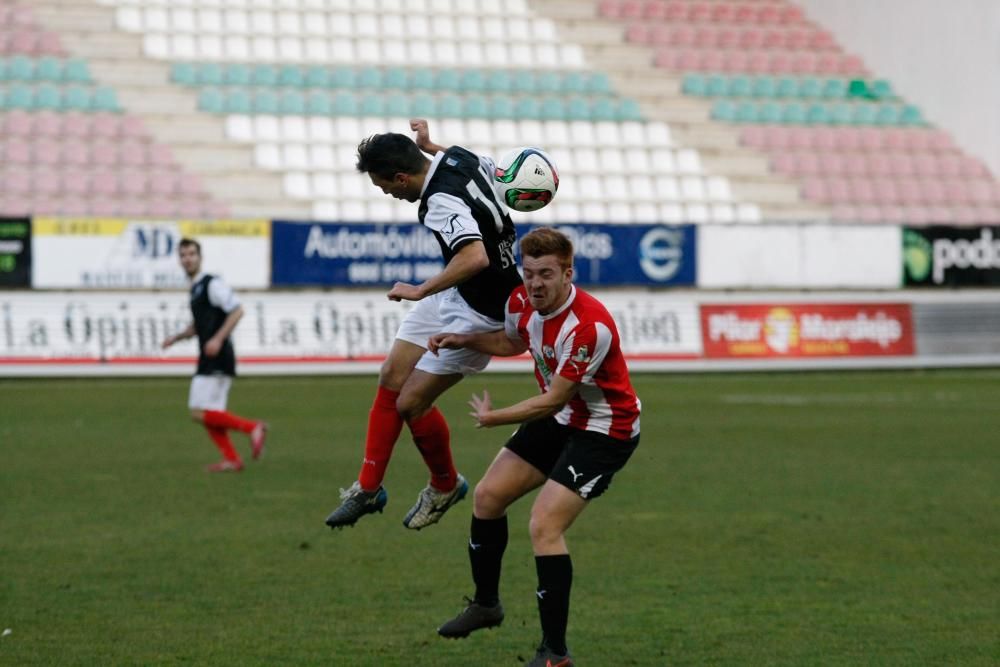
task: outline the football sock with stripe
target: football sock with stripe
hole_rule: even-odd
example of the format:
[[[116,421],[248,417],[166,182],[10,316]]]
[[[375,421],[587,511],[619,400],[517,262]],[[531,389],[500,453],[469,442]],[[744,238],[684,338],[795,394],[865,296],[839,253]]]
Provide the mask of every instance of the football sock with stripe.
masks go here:
[[[565,637],[569,611],[570,591],[572,583],[572,563],[569,553],[559,555],[535,556],[538,579],[538,588],[536,592],[540,619],[546,645],[557,654],[564,655],[568,653]]]
[[[450,445],[450,432],[446,419],[436,406],[424,415],[408,422],[414,441],[431,474],[430,485],[439,491],[446,492],[453,490],[457,481],[457,472],[454,465]]]
[[[508,524],[507,515],[494,519],[482,519],[472,516],[468,550],[473,579],[476,586],[475,599],[481,606],[492,607],[499,603],[498,591],[502,560],[508,541]]]
[[[358,478],[361,488],[367,491],[375,491],[381,486],[393,449],[402,429],[403,421],[396,408],[396,402],[399,392],[379,386],[369,414],[368,427],[366,438],[364,460]]]

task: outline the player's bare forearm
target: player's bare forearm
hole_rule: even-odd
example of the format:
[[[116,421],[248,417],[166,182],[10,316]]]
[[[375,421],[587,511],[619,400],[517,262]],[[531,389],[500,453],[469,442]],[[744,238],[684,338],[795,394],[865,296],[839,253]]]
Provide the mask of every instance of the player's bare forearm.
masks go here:
[[[473,241],[460,248],[457,254],[453,256],[446,266],[441,272],[430,278],[419,286],[421,298],[443,291],[468,280],[489,266],[489,259],[482,241]]]
[[[213,337],[221,343],[227,339],[231,334],[243,316],[244,312],[242,306],[239,306],[229,313],[218,331]]]
[[[423,152],[433,155],[445,150],[444,147],[431,141],[429,134],[428,124],[425,119],[411,119],[410,124],[411,128],[416,134],[414,141]]]
[[[482,400],[474,396],[471,404],[475,411],[473,415],[476,419],[479,427],[488,427],[532,421],[551,416],[559,412],[577,392],[579,383],[568,380],[560,376],[556,376],[546,392],[505,408],[493,409],[487,393]]]
[[[437,354],[438,349],[469,349],[494,356],[508,357],[520,355],[528,348],[520,339],[510,339],[504,330],[497,331],[472,334],[443,333],[430,337],[428,349]]]
[[[176,343],[193,337],[197,334],[193,323],[188,325],[185,329],[175,334],[166,337],[162,343],[161,347],[165,349]]]

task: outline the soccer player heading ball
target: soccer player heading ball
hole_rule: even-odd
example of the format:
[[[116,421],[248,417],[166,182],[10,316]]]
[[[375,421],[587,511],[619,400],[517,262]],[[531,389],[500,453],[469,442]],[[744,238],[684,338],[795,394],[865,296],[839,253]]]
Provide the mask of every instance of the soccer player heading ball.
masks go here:
[[[474,350],[448,350],[438,355],[427,353],[428,338],[443,331],[470,333],[493,331],[503,328],[504,302],[520,281],[513,253],[515,230],[504,203],[498,199],[492,185],[495,163],[458,146],[444,149],[430,140],[426,120],[412,120],[417,141],[398,133],[377,134],[360,142],[356,169],[369,175],[371,182],[388,196],[419,204],[417,217],[438,239],[445,264],[444,270],[418,285],[396,282],[387,295],[390,300],[416,302],[404,318],[380,374],[377,392],[370,412],[363,461],[357,480],[341,494],[341,503],[325,521],[332,528],[352,525],[363,515],[382,511],[388,500],[382,483],[391,454],[403,426],[407,425],[430,472],[430,480],[402,522],[407,528],[418,529],[434,524],[467,493],[468,483],[456,470],[451,455],[449,426],[433,402],[445,391],[466,376],[483,370],[491,356]],[[429,160],[421,151],[434,155]]]

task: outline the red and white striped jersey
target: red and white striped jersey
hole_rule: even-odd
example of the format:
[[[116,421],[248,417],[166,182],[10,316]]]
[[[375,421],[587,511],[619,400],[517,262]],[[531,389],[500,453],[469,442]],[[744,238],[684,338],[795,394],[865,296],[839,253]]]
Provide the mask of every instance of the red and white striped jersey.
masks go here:
[[[619,334],[613,319],[603,304],[591,295],[573,286],[566,303],[552,313],[542,315],[532,309],[524,285],[513,290],[506,304],[505,326],[507,335],[513,339],[519,338],[526,343],[535,362],[535,375],[542,392],[548,391],[554,374],[580,384],[577,393],[554,418],[560,423],[574,428],[602,433],[619,440],[627,440],[639,434],[641,404],[632,387],[626,363],[621,350]]]

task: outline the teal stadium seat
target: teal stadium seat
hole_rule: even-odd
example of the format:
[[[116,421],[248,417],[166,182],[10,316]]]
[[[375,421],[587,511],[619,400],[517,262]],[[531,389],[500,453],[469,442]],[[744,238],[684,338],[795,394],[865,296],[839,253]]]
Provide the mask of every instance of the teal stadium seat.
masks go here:
[[[315,115],[328,116],[333,114],[333,106],[330,94],[325,90],[317,90],[308,91],[306,98],[306,113],[310,115]]]
[[[900,115],[898,107],[891,104],[883,104],[878,107],[875,119],[875,125],[892,126],[898,124]]]
[[[824,125],[830,123],[830,115],[828,109],[825,105],[818,103],[813,103],[806,108],[804,122],[810,125]]]
[[[193,63],[185,62],[174,63],[171,67],[170,80],[174,83],[186,86],[197,86],[197,68]]]
[[[33,110],[35,105],[35,92],[33,88],[29,86],[21,84],[15,84],[8,89],[7,94],[7,106],[12,109],[27,110]]]
[[[382,87],[386,89],[400,90],[404,91],[410,89],[410,77],[408,71],[402,68],[397,67],[393,67],[387,69],[384,73]]]
[[[198,84],[205,86],[220,86],[224,84],[224,71],[221,65],[214,63],[203,63],[198,66]]]
[[[461,76],[459,72],[449,69],[439,70],[436,80],[436,89],[443,92],[457,92],[461,90]]]
[[[776,97],[781,98],[793,98],[798,96],[799,86],[798,80],[791,77],[781,77],[776,84]]]
[[[38,87],[35,98],[35,108],[39,110],[45,110],[58,111],[62,110],[62,91],[57,87],[50,84],[46,84]]]
[[[458,118],[463,117],[464,110],[462,97],[452,94],[448,94],[441,97],[438,101],[438,115],[451,118]]]
[[[706,96],[706,84],[705,77],[699,74],[693,74],[689,73],[684,76],[682,80],[681,90],[684,94],[696,96]]]
[[[881,101],[889,101],[895,99],[895,95],[889,82],[885,80],[876,80],[870,83],[870,90],[875,99]]]
[[[113,89],[104,87],[99,87],[94,90],[92,102],[93,111],[120,112],[121,108],[118,102],[116,94]]]
[[[430,91],[435,89],[435,76],[432,70],[425,68],[418,68],[413,71],[410,78],[410,87],[415,90]]]
[[[411,102],[412,115],[416,117],[420,117],[424,118],[431,117],[438,115],[437,110],[437,101],[432,95],[424,93],[414,96]]]
[[[718,75],[709,76],[706,82],[706,95],[713,97],[722,97],[726,96],[728,88],[728,80],[725,76]]]
[[[814,77],[807,77],[802,79],[799,83],[797,94],[800,98],[812,100],[821,98],[823,95],[823,84],[821,80]]]
[[[366,67],[358,72],[355,82],[355,86],[360,89],[375,90],[381,89],[383,85],[383,73],[380,69],[372,67]]]
[[[726,122],[734,122],[736,118],[736,108],[734,104],[727,100],[718,100],[712,104],[711,114],[711,118],[715,120]]]
[[[848,84],[844,79],[830,78],[825,81],[823,87],[822,97],[826,99],[845,99],[848,95]]]
[[[470,95],[465,98],[462,110],[462,115],[467,118],[490,118],[489,106],[487,100],[483,97],[479,95]]]
[[[296,90],[288,90],[281,94],[279,100],[279,113],[286,115],[304,115],[306,110],[306,103],[305,98],[302,93]]]
[[[70,59],[65,63],[65,67],[63,73],[63,80],[70,83],[90,83],[92,80],[87,63],[79,59]]]
[[[581,97],[573,97],[568,100],[566,108],[567,120],[590,120],[592,116],[591,104],[585,99]]]
[[[644,119],[639,105],[635,100],[628,98],[619,100],[617,111],[617,120],[622,121],[640,121]]]
[[[771,76],[759,76],[754,79],[752,90],[752,96],[759,98],[774,98],[777,93],[777,83],[775,78]]]
[[[739,75],[730,78],[728,83],[727,94],[730,97],[749,97],[752,92],[752,85],[750,77]]]
[[[486,91],[487,87],[485,77],[482,71],[477,69],[467,69],[461,75],[461,88],[464,92],[471,93],[481,93]]]
[[[760,103],[758,110],[758,122],[771,124],[780,123],[782,118],[782,106],[776,102],[770,101]]]
[[[737,104],[736,111],[736,122],[745,123],[754,123],[758,122],[757,106],[754,102],[745,101]]]
[[[608,98],[598,98],[593,100],[590,106],[590,116],[593,121],[613,121],[618,120],[618,107],[612,99]]]
[[[235,114],[268,113],[265,111],[258,111],[255,98],[252,98],[247,89],[238,88],[228,90],[225,96],[224,111],[231,114]],[[276,108],[276,100],[274,105]]]
[[[851,105],[844,103],[834,103],[828,107],[828,113],[829,117],[828,122],[835,125],[848,125],[852,123],[853,109]]]
[[[37,80],[53,82],[59,82],[63,80],[64,65],[62,60],[50,57],[43,57],[36,64],[35,76]]]
[[[330,85],[331,74],[328,68],[321,66],[311,66],[304,69],[304,79],[303,83],[304,87],[316,89],[328,88]]]
[[[278,81],[278,72],[277,68],[271,65],[262,64],[257,65],[253,68],[252,83],[254,86],[265,87],[272,87],[277,85]]]
[[[852,125],[874,125],[876,121],[876,115],[877,109],[876,105],[868,103],[858,103],[853,106],[851,121]]]
[[[245,64],[235,63],[227,66],[224,75],[224,84],[227,86],[233,86],[248,87],[252,85],[253,77],[253,71],[251,67]]]
[[[385,113],[385,104],[382,95],[377,93],[368,93],[361,97],[359,108],[359,114],[363,116],[383,116]]]
[[[784,104],[782,115],[782,123],[787,124],[805,124],[807,115],[805,107],[802,104],[795,102]]]
[[[333,102],[333,115],[342,116],[353,116],[358,114],[359,106],[355,94],[349,91],[339,91],[334,95]]]
[[[523,97],[518,100],[515,105],[516,114],[518,118],[527,119],[540,119],[541,113],[538,101],[532,97]]]
[[[509,93],[513,90],[512,78],[509,72],[504,70],[494,70],[487,75],[486,80],[487,89],[495,93]]]
[[[522,94],[532,94],[537,92],[536,82],[536,78],[534,73],[530,71],[518,71],[513,75],[512,87],[513,91]]]
[[[8,61],[8,80],[15,81],[30,82],[35,80],[35,65],[32,59],[22,56],[15,56]]]
[[[588,92],[592,95],[613,95],[613,90],[609,78],[605,73],[601,72],[596,73],[592,72],[589,76],[588,87]]]
[[[920,126],[925,124],[922,114],[919,108],[913,105],[905,105],[900,112],[898,124],[909,126]]]
[[[407,95],[400,93],[393,93],[386,98],[385,103],[385,114],[390,117],[396,117],[407,118],[411,116],[411,104],[410,99]]]
[[[219,114],[224,112],[226,108],[226,98],[220,90],[213,88],[204,88],[199,92],[198,99],[198,106],[199,110],[211,113]]]
[[[573,93],[582,93],[585,88],[585,83],[577,72],[566,75],[566,79],[569,86],[563,89],[563,78],[558,73],[551,71],[546,71],[538,74],[535,80],[537,93],[546,95],[557,94],[562,92]],[[572,75],[576,75],[575,82],[571,81]]]
[[[63,108],[70,111],[90,111],[93,107],[93,94],[90,88],[79,86],[71,86],[64,90],[63,99]]]
[[[511,98],[506,95],[495,95],[491,97],[489,105],[490,109],[490,116],[495,119],[515,119],[515,107]]]
[[[346,67],[337,67],[330,71],[329,86],[338,89],[352,89],[362,87],[359,81],[360,76],[358,72],[352,68]]]
[[[280,68],[278,75],[278,85],[286,87],[300,88],[305,85],[305,77],[304,73],[300,67],[292,65],[286,65]]]

